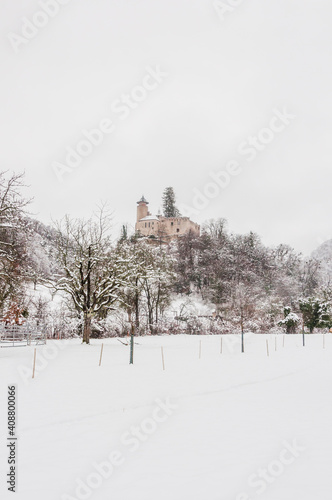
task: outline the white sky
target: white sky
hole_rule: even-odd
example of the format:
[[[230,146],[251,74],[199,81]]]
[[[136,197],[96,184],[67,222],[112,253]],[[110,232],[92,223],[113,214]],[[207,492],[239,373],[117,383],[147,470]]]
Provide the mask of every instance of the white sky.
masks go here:
[[[332,4],[330,0],[246,0],[220,20],[211,0],[70,0],[28,43],[20,45],[16,54],[8,38],[9,33],[21,34],[24,16],[30,20],[41,9],[39,2],[30,0],[2,0],[0,6],[0,49],[1,169],[24,170],[34,199],[32,210],[45,223],[69,213],[75,216],[88,216],[100,200],[108,200],[114,211],[115,235],[123,222],[135,224],[136,202],[144,192],[153,213],[158,210],[163,189],[170,185],[175,188],[178,203],[192,205],[194,189],[203,190],[210,180],[209,171],[222,171],[230,160],[238,160],[243,171],[223,191],[192,219],[200,223],[209,218],[226,217],[229,222],[229,229],[236,232],[257,231],[265,244],[288,243],[306,254],[332,236],[331,217],[332,143],[331,139],[332,85],[331,57],[332,35]],[[103,118],[113,119],[115,130],[60,183],[51,168],[54,161],[64,162],[67,147],[73,147],[84,138],[82,130],[95,128]],[[297,117],[250,163],[237,152],[238,146],[250,136],[255,135],[271,121],[274,108],[286,109]],[[147,68],[158,66],[169,75],[124,121],[110,109],[113,102],[142,82]]]

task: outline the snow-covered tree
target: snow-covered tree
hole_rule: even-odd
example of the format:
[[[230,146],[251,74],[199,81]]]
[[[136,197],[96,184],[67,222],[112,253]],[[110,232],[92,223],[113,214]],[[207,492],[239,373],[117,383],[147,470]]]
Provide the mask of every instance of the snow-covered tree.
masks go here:
[[[133,264],[128,285],[121,290],[122,306],[128,314],[128,320],[135,323],[137,333],[148,327],[151,333],[155,333],[158,329],[159,318],[164,312],[170,303],[170,297],[173,289],[174,277],[174,260],[170,253],[170,247],[166,246],[156,246],[144,239],[134,237],[126,241],[120,240],[118,247],[119,254],[125,259],[135,263]],[[145,325],[142,319],[144,313],[146,318]]]
[[[151,333],[153,333],[158,324],[159,318],[163,313],[170,303],[170,298],[173,286],[175,276],[173,270],[174,264],[172,259],[166,250],[166,249],[154,247],[151,246],[148,252],[145,253],[145,265],[147,269],[146,275],[143,279],[143,291],[145,298],[148,317],[148,322]]]
[[[139,332],[141,324],[141,310],[143,306],[143,284],[145,279],[150,275],[152,268],[149,257],[148,258],[151,247],[144,239],[138,238],[135,236],[129,240],[120,238],[117,250],[118,254],[125,260],[133,263],[127,285],[121,289],[121,306],[127,313],[129,322],[135,322],[136,331]]]
[[[286,333],[288,334],[292,334],[296,332],[296,329],[300,323],[300,319],[298,315],[293,312],[291,312],[291,307],[287,306],[284,309],[284,319],[279,322],[278,325],[283,327],[286,329]]]
[[[71,219],[67,216],[63,221],[57,224],[57,236],[58,259],[63,271],[54,284],[55,288],[69,294],[77,311],[83,314],[83,343],[89,343],[91,332],[91,324],[92,318],[104,315],[115,306],[120,297],[120,289],[128,284],[131,271],[131,262],[125,260],[112,249],[110,233],[110,215],[102,208],[97,215],[88,220],[76,219]]]
[[[300,299],[299,304],[301,312],[302,312],[304,325],[309,329],[311,334],[315,328],[324,328],[331,327],[332,324],[331,307],[330,303],[327,302],[316,297],[309,297],[307,298]]]
[[[261,293],[260,289],[254,285],[242,282],[234,285],[232,295],[229,302],[225,308],[228,309],[228,315],[230,314],[237,319],[242,333],[244,333],[249,321],[254,319]]]
[[[24,199],[22,195],[22,190],[24,187],[23,174],[8,174],[8,172],[1,172],[0,175],[0,309],[3,308],[4,304],[12,300],[16,301],[19,293],[21,293],[24,279],[26,252],[26,236],[27,228],[25,219],[26,215],[25,211],[29,201]]]
[[[32,281],[32,282],[36,291],[37,284],[47,277],[51,276],[52,268],[52,263],[42,238],[38,233],[32,231],[27,239],[27,249],[26,266],[26,270],[25,274],[27,279]]]
[[[171,187],[167,187],[164,191],[162,199],[163,203],[163,213],[165,217],[176,217],[180,216],[180,213],[176,205],[174,189]]]
[[[319,260],[315,259],[309,259],[309,260],[302,262],[300,274],[301,295],[305,297],[312,297],[316,292],[319,286],[321,264]]]

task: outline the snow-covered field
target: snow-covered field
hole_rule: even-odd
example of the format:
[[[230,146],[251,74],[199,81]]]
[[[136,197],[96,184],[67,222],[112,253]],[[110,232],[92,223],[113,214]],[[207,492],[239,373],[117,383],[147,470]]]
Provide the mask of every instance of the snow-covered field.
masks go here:
[[[33,348],[0,348],[1,411],[1,473],[0,498],[13,498],[13,493],[7,491],[6,404],[7,385],[17,384],[18,467],[16,500],[90,499],[99,500],[239,500],[331,500],[332,428],[332,336],[327,336],[324,350],[322,335],[306,336],[306,348],[302,347],[302,336],[286,336],[283,348],[283,336],[278,336],[275,351],[275,336],[248,335],[246,339],[246,353],[240,354],[240,337],[223,336],[223,351],[221,355],[221,336],[198,336],[149,337],[136,339],[134,366],[129,365],[129,348],[115,339],[105,340],[101,367],[99,363],[101,341],[92,340],[90,346],[84,346],[78,341],[49,341],[47,346],[37,347],[37,366],[35,379],[31,379]],[[161,345],[164,349],[165,371],[162,366]],[[266,339],[269,339],[270,357],[266,351]]]

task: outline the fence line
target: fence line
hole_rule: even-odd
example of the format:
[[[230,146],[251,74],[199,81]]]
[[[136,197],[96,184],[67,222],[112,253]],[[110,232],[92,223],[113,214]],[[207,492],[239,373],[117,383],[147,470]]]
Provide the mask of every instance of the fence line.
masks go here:
[[[0,323],[0,347],[19,347],[24,346],[46,344],[46,328],[39,326],[34,326],[26,324],[22,325],[5,325]]]

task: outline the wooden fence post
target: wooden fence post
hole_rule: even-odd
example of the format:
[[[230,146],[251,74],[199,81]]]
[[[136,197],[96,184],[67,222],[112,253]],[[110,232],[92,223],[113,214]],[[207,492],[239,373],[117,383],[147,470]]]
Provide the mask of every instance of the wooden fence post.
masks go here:
[[[161,351],[162,363],[163,371],[165,371],[165,367],[164,354],[163,347],[161,347]]]
[[[105,344],[102,343],[100,355],[99,366],[101,366],[102,361],[103,349],[103,345]]]
[[[32,378],[36,377],[35,376],[35,372],[36,356],[36,348],[34,348],[34,352],[33,367]]]

